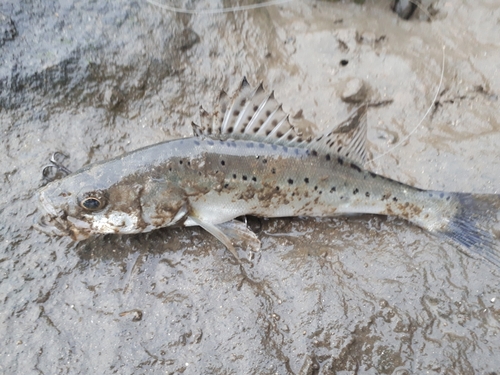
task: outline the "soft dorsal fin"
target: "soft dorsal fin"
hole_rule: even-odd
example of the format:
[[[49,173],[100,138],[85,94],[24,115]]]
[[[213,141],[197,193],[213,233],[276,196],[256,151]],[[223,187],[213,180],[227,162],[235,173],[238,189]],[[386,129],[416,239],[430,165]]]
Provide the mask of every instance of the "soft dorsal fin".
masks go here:
[[[337,154],[357,163],[363,164],[366,157],[365,147],[367,126],[366,116],[367,106],[363,105],[354,110],[348,118],[335,128],[311,140],[303,140],[300,135],[289,122],[289,117],[283,110],[281,104],[275,99],[273,91],[269,94],[265,92],[262,83],[256,88],[252,88],[244,78],[241,86],[230,99],[225,92],[221,92],[216,109],[213,113],[209,113],[201,107],[200,112],[201,125],[193,124],[194,135],[209,137],[215,139],[240,139],[306,148],[320,152]]]
[[[331,130],[315,138],[311,141],[305,147],[313,149],[320,152],[337,154],[362,165],[363,165],[366,159],[367,118],[367,106],[364,105],[357,108],[350,114],[348,118],[338,125],[335,130]]]

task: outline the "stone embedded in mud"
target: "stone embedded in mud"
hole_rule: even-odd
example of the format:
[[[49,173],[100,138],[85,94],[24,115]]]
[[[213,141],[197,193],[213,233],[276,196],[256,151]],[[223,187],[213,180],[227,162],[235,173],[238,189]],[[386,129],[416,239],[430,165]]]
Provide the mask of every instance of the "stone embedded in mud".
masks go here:
[[[351,103],[359,103],[365,101],[367,92],[366,87],[362,79],[357,78],[353,78],[347,82],[342,93],[341,97],[344,102]]]
[[[417,3],[419,3],[419,1],[415,0],[393,0],[391,6],[392,10],[398,14],[400,18],[408,20],[413,14],[417,8]]]
[[[185,28],[176,38],[176,43],[174,44],[177,44],[179,50],[184,51],[189,49],[199,42],[200,39],[198,35],[190,28]]]
[[[17,35],[17,30],[11,18],[1,13],[0,14],[0,46],[4,45],[6,41],[9,41],[14,39]]]

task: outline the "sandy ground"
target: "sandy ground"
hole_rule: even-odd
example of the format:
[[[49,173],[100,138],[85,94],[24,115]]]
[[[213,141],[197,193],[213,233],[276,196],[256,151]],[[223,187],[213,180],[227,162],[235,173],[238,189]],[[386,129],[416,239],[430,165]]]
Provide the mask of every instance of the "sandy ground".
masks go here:
[[[341,99],[355,82],[363,82],[367,100],[382,103],[368,111],[369,149],[374,160],[365,166],[373,171],[422,188],[500,194],[500,128],[499,117],[500,5],[498,0],[468,1],[423,1],[432,18],[421,11],[405,22],[389,10],[389,1],[344,2],[295,1],[288,4],[225,14],[177,14],[141,1],[121,0],[111,2],[68,0],[36,2],[5,0],[0,5],[0,259],[0,372],[7,374],[157,374],[495,374],[500,368],[500,271],[486,262],[465,257],[455,247],[399,220],[368,216],[355,218],[255,220],[249,221],[264,245],[255,256],[246,280],[223,246],[201,229],[168,229],[135,236],[101,236],[77,244],[66,238],[49,238],[31,228],[37,212],[34,194],[42,184],[41,171],[53,150],[68,154],[67,166],[72,169],[167,139],[189,135],[200,104],[210,109],[220,89],[234,90],[245,75],[253,85],[263,81],[291,114],[303,113],[298,126],[318,132],[341,122],[353,106]],[[177,1],[177,7],[204,9],[228,6],[235,2]]]

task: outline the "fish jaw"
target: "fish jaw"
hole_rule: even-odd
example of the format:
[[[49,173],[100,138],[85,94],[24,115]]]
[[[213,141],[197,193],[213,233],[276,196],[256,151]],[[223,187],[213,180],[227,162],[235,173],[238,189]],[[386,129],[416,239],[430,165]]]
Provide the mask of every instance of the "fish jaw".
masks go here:
[[[33,225],[35,229],[50,236],[67,236],[71,234],[67,223],[60,218],[66,213],[61,209],[58,210],[46,196],[46,190],[43,189],[37,193],[38,209],[41,214]]]

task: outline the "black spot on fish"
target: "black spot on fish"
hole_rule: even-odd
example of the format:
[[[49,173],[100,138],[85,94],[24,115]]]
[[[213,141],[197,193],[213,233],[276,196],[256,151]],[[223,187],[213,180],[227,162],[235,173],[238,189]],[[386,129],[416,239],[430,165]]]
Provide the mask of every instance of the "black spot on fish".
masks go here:
[[[253,107],[253,111],[256,112],[258,109],[258,105],[256,105]]]
[[[224,188],[228,188],[229,184],[227,182],[225,185],[224,183]]]
[[[240,106],[243,107],[246,103],[246,98],[243,98],[240,102]]]
[[[305,178],[304,181],[306,184],[309,183],[309,178]]]
[[[264,165],[265,164],[267,163],[267,159],[263,159],[262,161]]]
[[[245,130],[246,124],[245,125],[245,126],[240,129],[240,133],[242,133],[243,134]]]
[[[212,140],[208,140],[207,143],[209,145],[214,145],[214,142]]]
[[[233,179],[236,179],[238,177],[236,176],[238,175],[234,174],[232,175]]]
[[[262,148],[266,147],[265,146],[264,143],[259,143],[259,147]]]
[[[276,135],[278,136],[276,137],[280,137],[279,138],[283,136],[283,133],[278,131]],[[274,120],[273,123],[273,125],[276,125],[277,124],[277,120]]]
[[[272,174],[276,174],[276,169],[274,168],[272,168],[271,171]]]
[[[316,150],[312,150],[311,153],[313,156],[317,156],[318,154]]]
[[[232,133],[234,129],[233,127],[229,127],[227,131],[229,132],[227,133]]]
[[[365,195],[366,197],[370,197],[370,193],[368,192],[366,192]]]
[[[255,145],[251,142],[250,142],[245,145],[249,148],[253,148],[254,146]]]
[[[315,186],[314,188],[315,192],[318,188],[318,186]]]
[[[278,191],[280,190],[279,186],[276,186],[275,190]]]
[[[327,154],[325,157],[327,161],[330,161],[331,159],[330,154]]]
[[[259,125],[262,126],[263,125],[265,121],[262,119],[259,120]]]
[[[443,198],[444,197],[444,193],[440,193],[440,198]]]
[[[330,193],[336,192],[336,187],[332,187],[330,190]]]
[[[179,160],[179,164],[182,165],[183,164],[183,160]]]
[[[252,181],[255,182],[257,181],[257,179],[254,175],[254,177],[252,177]]]
[[[234,116],[238,116],[240,113],[240,111],[238,110],[234,110],[233,114]]]
[[[254,127],[253,130],[254,133],[257,133],[259,131],[260,127]]]
[[[321,195],[322,193],[321,189],[318,193]]]
[[[249,122],[252,118],[252,116],[248,116],[247,119]]]
[[[340,146],[337,150],[338,153],[340,153],[342,149],[342,146]]]
[[[187,163],[189,167],[191,164],[191,162],[189,161]]]
[[[242,178],[245,182],[247,180],[247,176],[243,175]]]
[[[342,200],[345,198],[342,196],[339,198]]]
[[[225,161],[224,160],[220,160],[222,161],[220,162],[222,166],[225,166]]]
[[[446,200],[449,201],[450,200],[450,196],[447,196]]]
[[[293,184],[293,179],[288,179],[288,183],[291,184]]]
[[[351,163],[350,166],[351,168],[356,170],[356,171],[360,172],[362,171],[361,168],[356,165],[357,164]]]
[[[200,142],[196,140],[194,142],[195,145],[200,145]]]
[[[272,126],[276,126],[278,123],[278,122],[275,118],[272,122]],[[283,133],[278,132],[278,137],[280,137],[284,134]]]
[[[339,157],[337,160],[340,165],[343,165],[344,162],[342,158]]]
[[[271,113],[271,111],[269,110],[266,111],[266,116],[269,117]]]
[[[293,138],[293,134],[289,134],[289,137],[288,135],[287,140],[292,140]]]
[[[358,187],[357,189],[356,187],[353,191],[353,193],[354,195],[358,193],[359,191]]]
[[[378,176],[375,174],[376,173],[370,172],[369,173],[372,178],[376,178]]]

